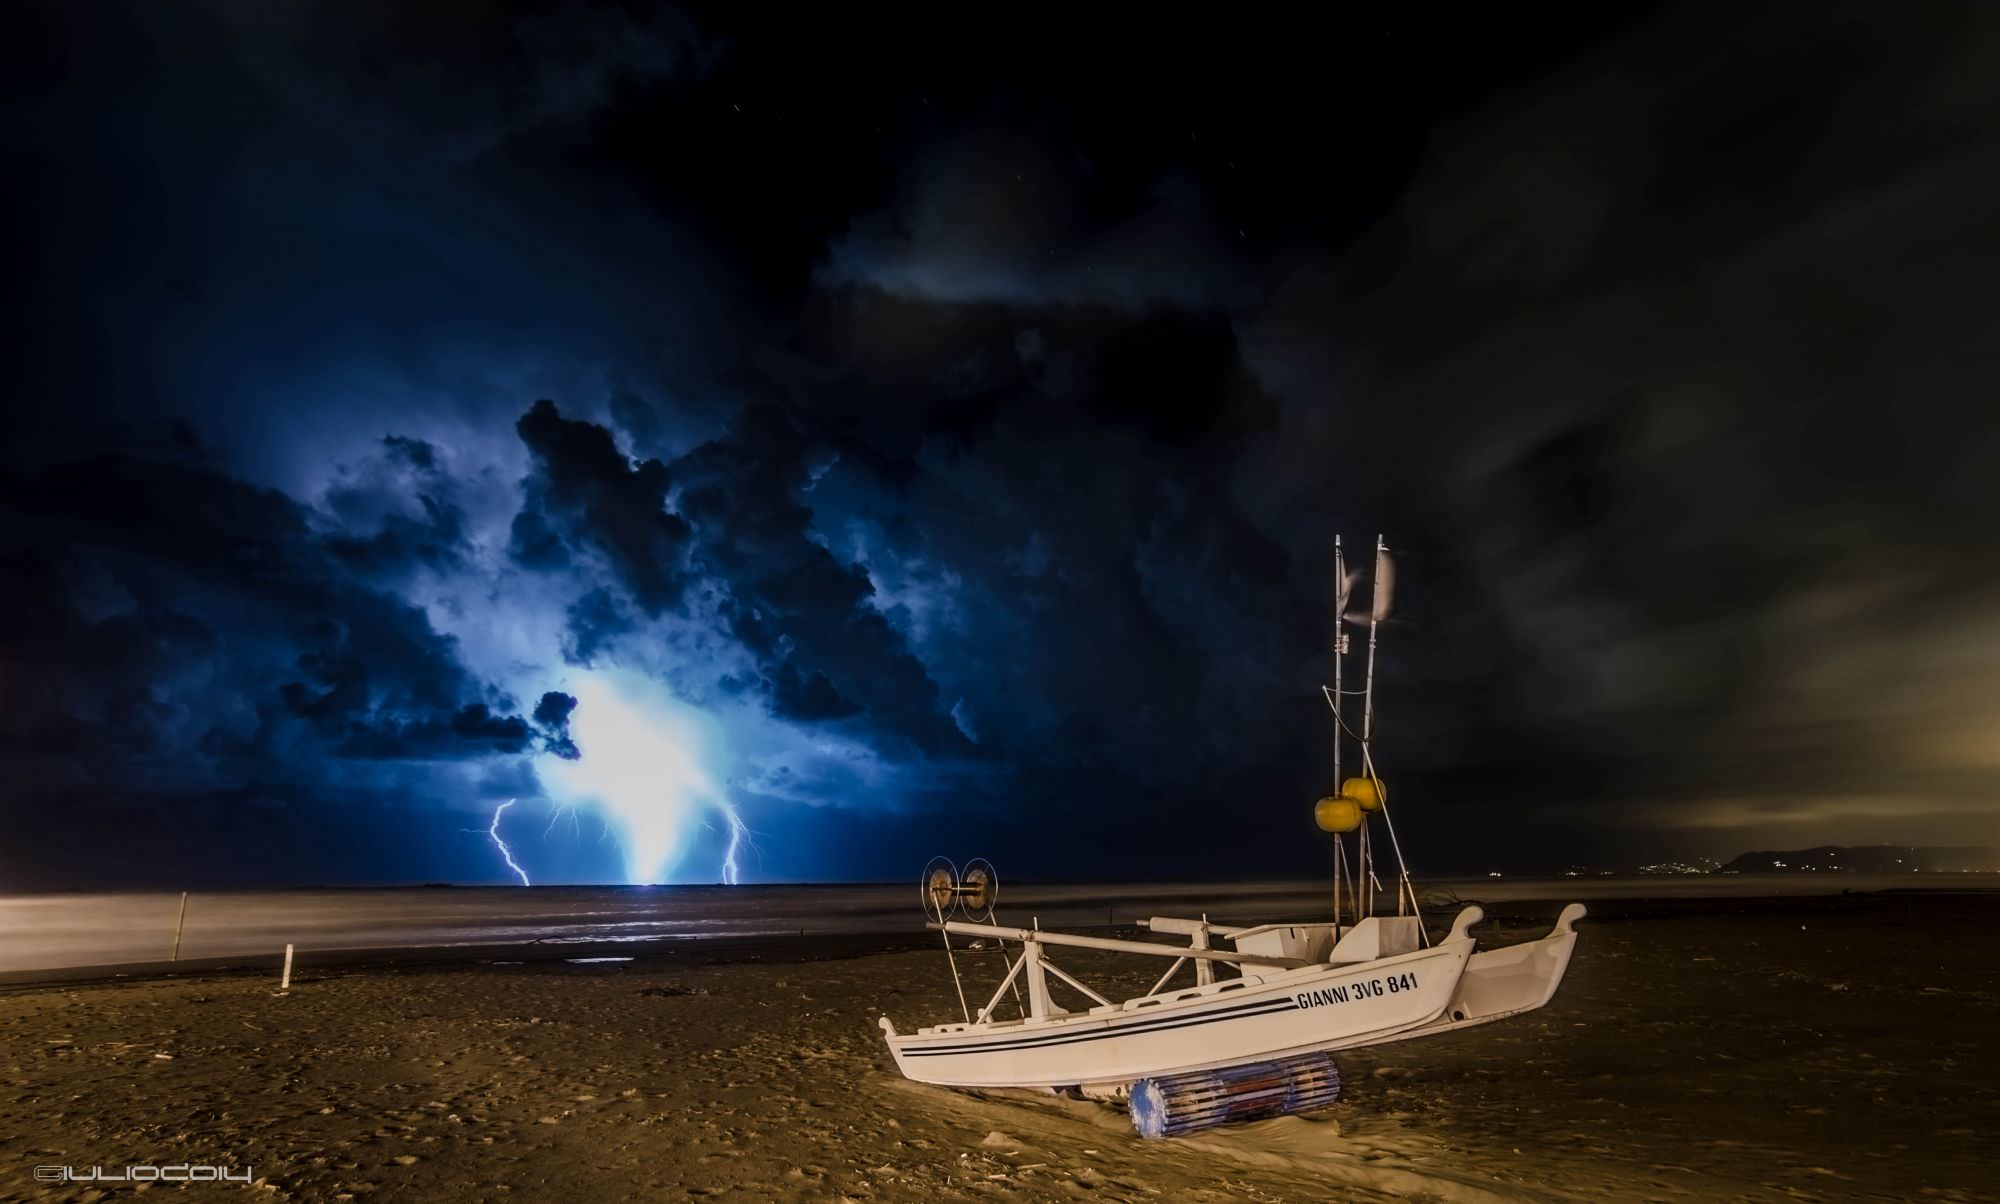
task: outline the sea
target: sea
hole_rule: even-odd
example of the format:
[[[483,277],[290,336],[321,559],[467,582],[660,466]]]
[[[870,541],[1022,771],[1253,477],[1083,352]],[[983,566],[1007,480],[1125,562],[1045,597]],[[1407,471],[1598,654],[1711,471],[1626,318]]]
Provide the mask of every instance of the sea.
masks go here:
[[[288,944],[318,966],[396,951],[462,955],[488,949],[559,958],[568,952],[629,948],[631,954],[726,938],[897,935],[926,938],[924,900],[917,883],[697,886],[416,887],[166,892],[56,892],[0,896],[0,975],[16,980],[43,972],[121,967],[156,972],[164,965],[275,960]],[[1133,926],[1153,915],[1204,916],[1225,925],[1331,918],[1330,882],[1031,883],[1002,887],[993,912],[999,924],[1075,929]],[[1445,914],[1461,904],[1620,898],[1769,897],[1899,889],[2000,890],[2000,874],[1789,874],[1608,875],[1436,880],[1417,884],[1424,907]]]

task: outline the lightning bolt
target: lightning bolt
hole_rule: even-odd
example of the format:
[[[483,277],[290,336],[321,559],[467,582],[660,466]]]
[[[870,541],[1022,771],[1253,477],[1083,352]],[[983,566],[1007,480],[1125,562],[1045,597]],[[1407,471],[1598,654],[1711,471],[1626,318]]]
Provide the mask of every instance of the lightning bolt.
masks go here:
[[[506,864],[519,878],[523,886],[532,886],[528,874],[515,861],[508,846],[500,834],[499,829],[502,815],[516,800],[510,799],[496,807],[487,833],[500,852]]]
[[[747,841],[748,829],[732,806],[725,803],[720,808],[729,824],[730,840],[722,865],[723,883],[729,885],[738,885],[740,872],[737,862],[738,848]]]
[[[545,841],[551,836],[558,825],[566,819],[570,823],[573,835],[580,843],[580,807],[572,802],[553,802],[550,811],[550,818],[542,836]]]
[[[728,834],[719,869],[723,884],[740,884],[746,853],[755,853],[757,834],[744,823],[711,766],[724,750],[713,719],[679,699],[659,681],[621,670],[585,670],[571,679],[570,687],[578,701],[569,721],[574,755],[544,753],[536,758],[535,769],[552,809],[544,839],[566,818],[575,832],[583,810],[590,810],[602,823],[604,838],[615,842],[623,851],[627,881],[638,884],[666,881],[688,851],[692,827],[716,832],[715,815],[727,823]],[[496,819],[493,840],[500,847]]]

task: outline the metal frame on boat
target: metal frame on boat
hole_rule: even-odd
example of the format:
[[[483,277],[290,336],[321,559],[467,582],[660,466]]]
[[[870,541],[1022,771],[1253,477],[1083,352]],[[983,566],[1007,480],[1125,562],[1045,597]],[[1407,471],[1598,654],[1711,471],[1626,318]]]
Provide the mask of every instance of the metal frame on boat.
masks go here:
[[[1120,1092],[1139,1079],[1411,1039],[1498,1020],[1544,1006],[1558,990],[1572,954],[1583,905],[1570,903],[1546,938],[1482,952],[1469,930],[1484,917],[1477,905],[1461,909],[1445,938],[1433,943],[1427,934],[1373,760],[1375,654],[1380,626],[1388,616],[1394,575],[1386,544],[1378,537],[1367,613],[1349,614],[1346,604],[1361,575],[1348,574],[1336,539],[1337,616],[1369,631],[1361,731],[1345,724],[1341,665],[1350,641],[1342,631],[1334,639],[1334,684],[1324,690],[1334,715],[1334,793],[1315,805],[1316,823],[1334,836],[1334,911],[1332,921],[1229,926],[1200,919],[1153,917],[1144,924],[1152,932],[1188,938],[1185,945],[1009,927],[993,922],[998,877],[983,859],[962,872],[941,857],[928,866],[920,885],[930,928],[942,934],[965,1019],[900,1034],[888,1016],[878,1021],[900,1072],[913,1080],[956,1087],[1048,1087]],[[1094,950],[1174,959],[1147,994],[1115,1002],[1051,960],[1051,948]],[[966,998],[952,937],[988,940],[1007,955],[1007,974],[975,1014]],[[1375,872],[1371,830],[1378,823],[1395,858],[1395,916],[1374,914],[1383,890]],[[1340,779],[1342,736],[1358,742],[1364,777]],[[1059,983],[1089,1002],[1079,1010],[1064,1007],[1051,991]],[[1192,964],[1194,985],[1169,987],[1180,969]],[[1350,868],[1345,837],[1356,843]]]

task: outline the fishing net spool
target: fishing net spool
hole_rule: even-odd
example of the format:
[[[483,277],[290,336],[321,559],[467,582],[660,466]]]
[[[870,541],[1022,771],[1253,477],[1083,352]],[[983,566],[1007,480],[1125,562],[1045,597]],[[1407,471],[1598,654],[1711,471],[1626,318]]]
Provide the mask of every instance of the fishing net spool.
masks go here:
[[[992,921],[999,886],[997,872],[989,861],[983,858],[976,858],[968,863],[958,880],[956,898],[959,911],[966,920],[976,923]]]
[[[1340,1089],[1339,1069],[1331,1054],[1315,1052],[1270,1061],[1138,1080],[1131,1088],[1128,1105],[1135,1129],[1144,1139],[1177,1136],[1223,1124],[1315,1110],[1336,1102]]]
[[[997,872],[988,859],[974,858],[962,872],[947,858],[940,856],[929,861],[920,877],[920,896],[924,910],[933,923],[943,923],[956,913],[973,923],[991,922],[999,887]]]
[[[947,858],[940,856],[933,858],[926,866],[920,878],[920,896],[924,910],[933,923],[943,923],[955,908],[958,900],[959,878],[956,866]]]

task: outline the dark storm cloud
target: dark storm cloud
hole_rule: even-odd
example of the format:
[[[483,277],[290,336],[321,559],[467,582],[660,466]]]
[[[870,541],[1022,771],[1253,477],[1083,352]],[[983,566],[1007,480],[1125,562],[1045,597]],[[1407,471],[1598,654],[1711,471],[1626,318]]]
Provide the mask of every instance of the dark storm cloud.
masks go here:
[[[529,749],[533,731],[520,716],[496,716],[485,703],[472,703],[447,716],[431,717],[416,722],[391,720],[370,725],[350,724],[346,735],[333,747],[336,756],[391,760],[419,760],[476,756],[487,753],[519,754]],[[287,688],[287,702],[301,692],[295,683]]]
[[[650,449],[662,446],[667,440],[669,429],[659,410],[635,392],[625,388],[615,387],[611,390],[609,406],[612,419],[629,437],[634,447],[640,449]]]
[[[850,413],[831,395],[820,410],[858,440],[804,496],[833,552],[866,568],[877,607],[907,639],[939,687],[938,700],[991,766],[981,781],[928,800],[979,831],[1054,815],[1109,838],[1138,811],[1160,824],[1211,813],[1219,796],[1269,801],[1259,813],[1296,818],[1283,801],[1307,791],[1320,722],[1313,706],[1324,623],[1316,560],[1291,555],[1255,530],[1231,495],[1231,463],[1272,417],[1272,406],[1244,365],[1228,320],[1061,305],[1038,310],[889,297],[867,290],[827,317],[826,341],[849,348],[851,369],[867,386]],[[1253,820],[1228,834],[1249,843],[1265,829]]]
[[[215,628],[161,600],[139,601],[113,578],[62,555],[60,549],[9,536],[2,545],[9,587],[0,593],[0,627],[6,647],[0,732],[14,788],[34,791],[64,789],[88,780],[90,764],[105,758],[172,760],[174,740],[188,731],[191,700],[176,700],[155,688],[155,683],[194,677],[225,645]]]
[[[566,609],[566,635],[563,651],[565,658],[573,663],[590,665],[619,638],[638,629],[638,617],[625,607],[608,587],[597,585]]]
[[[543,400],[521,419],[517,429],[535,458],[521,513],[513,523],[513,554],[526,565],[524,532],[560,531],[568,542],[602,551],[623,595],[654,619],[678,606],[693,579],[721,589],[721,622],[759,666],[758,688],[779,718],[808,722],[848,719],[866,713],[873,738],[936,754],[958,750],[964,740],[938,706],[936,685],[874,603],[874,591],[863,568],[836,559],[815,535],[812,510],[800,499],[832,451],[806,436],[782,409],[756,405],[739,414],[726,433],[669,464],[628,459],[607,427],[563,417],[552,403]],[[568,656],[588,664],[614,639],[634,630],[638,616],[626,613],[617,597],[600,586],[568,609]]]
[[[222,6],[215,14],[228,34],[250,49],[249,67],[280,94],[325,126],[379,140],[413,155],[461,161],[477,158],[507,139],[541,128],[568,126],[607,106],[622,83],[706,69],[715,56],[687,19],[669,9],[642,10],[616,5],[526,5],[469,21],[445,8],[390,6],[360,14],[345,8]]]
[[[702,570],[729,585],[728,617],[734,633],[759,660],[780,711],[795,718],[834,718],[866,708],[886,739],[906,741],[929,753],[961,750],[964,739],[939,710],[935,682],[874,604],[874,589],[863,567],[835,556],[815,535],[812,510],[800,496],[809,488],[816,453],[826,453],[782,410],[765,404],[741,412],[724,437],[699,447],[674,464],[676,476],[686,483],[679,502],[702,535],[695,556]]]
[[[297,502],[198,467],[103,457],[0,482],[8,566],[30,589],[16,595],[6,630],[9,744],[76,758],[62,775],[73,788],[161,757],[182,777],[226,776],[226,764],[251,773],[310,773],[303,761],[317,758],[442,759],[524,749],[531,734],[524,720],[495,709],[506,704],[463,670],[450,639],[437,633],[421,610],[370,583],[378,564],[358,561],[351,540],[319,537]],[[107,763],[109,748],[126,754]]]
[[[840,695],[824,672],[815,669],[805,676],[792,661],[786,660],[772,670],[771,695],[774,712],[782,718],[810,721],[845,718],[859,713],[862,706]]]
[[[474,428],[504,447],[505,426],[540,389],[584,390],[607,380],[694,379],[736,344],[740,293],[695,236],[659,218],[620,177],[622,165],[593,150],[606,112],[624,92],[702,76],[714,55],[675,14],[534,4],[478,17],[439,9],[309,6],[283,10],[195,4],[98,20],[54,7],[23,27],[17,88],[0,111],[0,133],[27,177],[7,208],[18,319],[48,334],[24,340],[11,373],[27,396],[90,399],[84,406],[10,407],[1,454],[11,461],[61,455],[78,443],[138,448],[192,425],[241,475],[303,494],[320,489],[325,461],[390,432],[466,448]],[[692,337],[661,342],[660,322]]]
[[[1743,825],[1772,840],[1808,830],[1884,840],[1899,830],[1984,840],[1955,817],[2000,786],[2000,766],[1977,733],[1991,726],[1991,667],[1969,650],[1988,646],[2000,583],[1987,532],[2000,513],[1993,408],[1995,317],[1983,298],[2000,257],[1990,213],[2000,195],[1994,140],[2000,31],[1972,9],[1935,22],[1903,22],[1863,10],[1805,28],[1767,12],[1725,31],[1669,14],[1595,60],[1461,125],[1440,142],[1395,218],[1353,253],[1297,275],[1247,328],[1261,368],[1288,400],[1287,425],[1308,430],[1320,396],[1349,398],[1356,433],[1427,485],[1431,531],[1448,533],[1501,626],[1484,644],[1495,670],[1516,680],[1495,723],[1612,791],[1536,790],[1572,819],[1700,826],[1718,849]],[[1302,439],[1270,453],[1265,501],[1274,517],[1303,528],[1319,467]]]
[[[1354,562],[1379,528],[1404,552],[1403,605],[1383,650],[1383,767],[1410,805],[1397,822],[1443,864],[1585,847],[1733,852],[1740,840],[1990,838],[2000,583],[1985,537],[1996,519],[1992,278],[2000,264],[1995,23],[1981,11],[1661,14],[1626,29],[1500,10],[1443,33],[1360,14],[1327,39],[1245,22],[1152,30],[1022,21],[969,44],[913,15],[803,11],[783,36],[626,5],[454,10],[190,5],[24,21],[0,128],[16,171],[5,196],[11,327],[0,544],[16,588],[0,605],[0,724],[13,811],[52,797],[209,817],[369,813],[351,831],[385,838],[418,811],[534,793],[533,755],[578,756],[571,672],[639,672],[727,728],[733,798],[770,831],[769,873],[887,875],[915,836],[1017,850],[1025,872],[1319,871],[1303,818],[1325,781],[1330,535],[1345,530]],[[1036,841],[1059,821],[1073,849]]]
[[[575,697],[551,690],[543,694],[533,712],[533,719],[541,730],[544,747],[553,754],[571,760],[579,759],[580,752],[570,735],[569,722],[578,702]]]
[[[467,651],[430,622],[491,603],[491,523],[517,510],[523,446],[509,428],[541,388],[603,396],[607,381],[693,381],[733,343],[739,294],[686,228],[662,222],[590,145],[618,98],[709,71],[714,53],[675,13],[542,5],[468,16],[434,9],[249,9],[198,4],[97,19],[52,6],[18,23],[0,132],[21,180],[5,200],[9,325],[22,336],[8,366],[0,461],[10,472],[0,524],[8,566],[40,573],[42,630],[18,621],[0,643],[10,813],[77,796],[203,810],[202,798],[277,799],[299,841],[358,796],[434,809],[521,787],[495,766],[572,746],[563,730],[529,729],[504,689],[466,667]],[[520,531],[520,559],[548,569],[587,552],[533,526]],[[662,323],[691,337],[661,341]]]
[[[1155,305],[1200,309],[1219,308],[1247,300],[1248,267],[1233,235],[1191,171],[1167,169],[1139,190],[1094,171],[1090,155],[1080,146],[1051,141],[1061,126],[1012,110],[970,125],[916,153],[897,207],[861,216],[829,249],[818,278],[828,286],[865,285],[901,296],[951,302],[987,301],[1019,306],[1082,304],[1131,308]]]
[[[435,471],[439,466],[436,446],[422,440],[393,435],[383,437],[382,444],[392,457],[405,462],[414,469],[424,472]]]
[[[654,616],[677,604],[686,588],[685,549],[691,533],[687,521],[665,508],[671,480],[666,466],[657,460],[631,461],[618,448],[610,430],[595,424],[562,418],[553,403],[543,399],[515,426],[537,465],[526,489],[528,508],[514,525],[515,557],[541,568],[549,563],[548,530],[559,521],[575,539],[590,543],[605,555],[642,609]],[[543,517],[524,517],[537,509]]]
[[[541,512],[536,510],[523,510],[516,514],[510,526],[509,552],[514,561],[524,568],[541,571],[557,571],[572,564],[568,547]]]
[[[430,496],[419,497],[424,516],[418,520],[398,513],[385,515],[378,530],[366,536],[341,535],[327,540],[328,549],[357,573],[369,578],[406,573],[419,567],[446,572],[458,565],[465,541],[464,514],[453,505]]]

